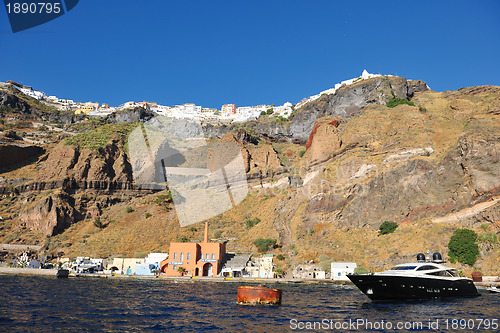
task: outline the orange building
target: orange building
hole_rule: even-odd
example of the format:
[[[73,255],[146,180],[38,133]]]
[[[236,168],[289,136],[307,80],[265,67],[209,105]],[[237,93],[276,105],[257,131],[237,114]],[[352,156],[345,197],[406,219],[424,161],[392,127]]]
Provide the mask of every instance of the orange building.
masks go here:
[[[226,251],[225,244],[219,243],[208,242],[208,222],[206,222],[205,225],[204,243],[171,243],[168,260],[168,264],[165,271],[167,276],[180,276],[179,267],[183,267],[185,270],[184,276],[217,276],[221,268]]]

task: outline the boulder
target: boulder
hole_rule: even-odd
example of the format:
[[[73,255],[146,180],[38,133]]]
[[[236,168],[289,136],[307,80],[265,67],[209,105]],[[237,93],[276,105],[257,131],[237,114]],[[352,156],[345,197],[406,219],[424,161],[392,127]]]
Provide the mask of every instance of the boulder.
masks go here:
[[[47,236],[51,236],[61,232],[75,222],[78,214],[63,198],[63,196],[57,195],[51,195],[39,198],[39,199],[27,206],[20,212],[19,217],[22,225],[32,230],[41,231]]]

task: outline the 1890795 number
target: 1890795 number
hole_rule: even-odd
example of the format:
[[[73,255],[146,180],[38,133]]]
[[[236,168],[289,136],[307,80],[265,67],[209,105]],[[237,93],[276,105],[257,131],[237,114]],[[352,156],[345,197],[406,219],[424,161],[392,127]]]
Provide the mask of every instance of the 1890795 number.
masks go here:
[[[61,12],[61,8],[60,3],[51,3],[39,2],[37,3],[33,2],[29,3],[25,2],[18,2],[14,3],[7,3],[6,6],[8,14],[14,13],[15,14],[37,14],[35,13],[42,14],[42,13],[51,14],[52,13],[57,14]]]

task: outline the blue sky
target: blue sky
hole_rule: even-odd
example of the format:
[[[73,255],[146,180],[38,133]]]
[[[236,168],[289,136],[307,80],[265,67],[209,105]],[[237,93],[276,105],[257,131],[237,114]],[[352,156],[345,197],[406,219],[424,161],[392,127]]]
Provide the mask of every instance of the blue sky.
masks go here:
[[[371,1],[283,0],[252,1],[82,0],[72,11],[48,23],[22,32],[12,33],[4,6],[0,7],[0,81],[14,80],[44,91],[48,94],[77,101],[94,101],[118,105],[129,100],[141,101],[145,100],[170,105],[192,102],[205,107],[218,107],[228,102],[243,105],[295,103],[306,97],[320,92],[343,80],[359,76],[364,68],[371,73],[390,74],[425,80],[432,89],[440,91],[485,84],[500,85],[500,1]]]

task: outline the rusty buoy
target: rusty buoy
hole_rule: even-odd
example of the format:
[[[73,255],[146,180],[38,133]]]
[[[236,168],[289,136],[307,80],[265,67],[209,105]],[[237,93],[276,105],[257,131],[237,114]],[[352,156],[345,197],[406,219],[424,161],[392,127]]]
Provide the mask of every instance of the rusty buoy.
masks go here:
[[[281,305],[281,299],[282,291],[279,289],[270,288],[262,286],[239,286],[237,294],[237,303],[243,305]]]
[[[482,282],[483,278],[482,280],[482,273],[478,271],[474,271],[472,274],[472,278],[473,282]]]

